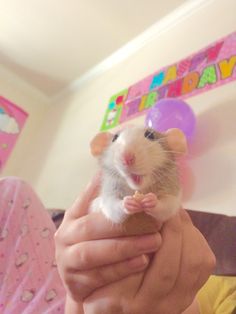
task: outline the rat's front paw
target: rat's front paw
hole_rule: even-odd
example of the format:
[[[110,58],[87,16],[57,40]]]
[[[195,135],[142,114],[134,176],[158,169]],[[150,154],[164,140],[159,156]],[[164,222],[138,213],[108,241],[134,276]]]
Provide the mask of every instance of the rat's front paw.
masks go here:
[[[141,204],[144,210],[145,211],[149,212],[149,211],[157,207],[158,201],[157,196],[153,193],[149,193],[145,195],[141,201]]]
[[[140,202],[139,202],[134,198],[131,196],[127,196],[125,197],[124,197],[123,201],[124,209],[126,213],[131,214],[136,213],[142,211],[142,208]]]

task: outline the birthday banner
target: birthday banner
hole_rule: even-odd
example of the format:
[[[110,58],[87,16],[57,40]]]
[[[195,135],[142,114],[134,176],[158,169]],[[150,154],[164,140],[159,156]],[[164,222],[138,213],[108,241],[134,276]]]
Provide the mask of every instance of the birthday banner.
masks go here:
[[[29,115],[20,108],[8,100],[1,96],[0,97],[0,170],[2,169],[6,162],[10,154],[13,149],[17,139],[19,135],[28,116]]]
[[[166,97],[184,99],[209,90],[230,82],[236,79],[236,31],[228,36],[214,43],[194,54],[172,65],[165,67],[144,79],[114,95],[110,99],[100,131],[104,131],[115,127],[121,123],[143,114],[159,100]]]

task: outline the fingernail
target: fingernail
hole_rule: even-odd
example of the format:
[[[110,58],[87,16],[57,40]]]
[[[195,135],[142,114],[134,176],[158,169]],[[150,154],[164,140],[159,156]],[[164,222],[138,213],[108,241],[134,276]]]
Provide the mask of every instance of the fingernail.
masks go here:
[[[149,260],[147,256],[146,255],[142,255],[137,257],[136,257],[132,259],[127,262],[129,267],[132,269],[133,268],[137,269],[141,268],[139,269],[145,268],[148,264]]]
[[[142,252],[145,253],[156,251],[159,248],[161,240],[160,235],[156,234],[157,235],[149,235],[140,237],[135,243],[137,248]]]

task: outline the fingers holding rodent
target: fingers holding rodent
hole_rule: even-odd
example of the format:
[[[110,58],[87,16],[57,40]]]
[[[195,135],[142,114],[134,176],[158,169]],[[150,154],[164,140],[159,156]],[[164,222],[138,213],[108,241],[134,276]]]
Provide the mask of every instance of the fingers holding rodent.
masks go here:
[[[134,235],[131,229],[125,223],[124,225],[120,224],[114,224],[109,220],[100,212],[94,212],[77,219],[70,221],[70,225],[63,228],[63,240],[66,245],[71,245],[79,242],[103,239],[115,238],[127,236]],[[158,224],[154,228],[154,224],[152,228],[152,233],[154,233],[154,229],[157,233],[160,228]],[[141,230],[135,234],[139,234],[149,233]]]
[[[156,254],[155,254],[151,265],[147,271],[145,278],[143,282],[143,287],[139,293],[144,295],[149,294],[151,299],[152,297],[156,298],[161,297],[170,292],[173,287],[178,276],[181,260],[182,238],[182,233],[181,220],[179,214],[168,220],[163,226],[161,234],[162,234],[162,244],[160,248]],[[150,287],[155,287],[150,294]],[[151,296],[152,292],[154,294]],[[158,285],[156,284],[158,281]]]
[[[84,218],[87,213],[92,200],[95,198],[98,193],[100,186],[100,181],[99,174],[93,178],[91,182],[86,189],[74,203],[71,208],[68,209],[65,213],[63,220],[61,224],[54,235],[57,251],[59,247],[69,245],[77,242],[76,235],[80,235],[80,229],[75,230],[72,225],[75,225],[76,221],[80,221],[80,217]]]
[[[183,248],[182,267],[180,270],[180,276],[182,271],[187,272],[191,275],[194,274],[196,275],[196,281],[199,290],[201,285],[205,282],[214,269],[215,265],[215,257],[206,240],[199,230],[194,226],[188,214],[185,210],[181,210],[181,216],[183,227]],[[188,281],[185,283],[187,284],[190,282]]]
[[[92,293],[96,289],[100,288],[113,282],[118,281],[128,276],[138,272],[143,271],[147,267],[149,262],[149,258],[145,255],[141,255],[134,258],[126,260],[122,262],[116,263],[109,265],[103,266],[93,269],[86,271],[78,271],[74,273],[68,277],[68,283],[67,283],[70,287],[73,286],[73,293],[78,300],[82,300]]]
[[[94,212],[74,220],[70,221],[70,225],[68,228],[64,228],[63,233],[64,241],[67,245],[71,245],[80,242],[101,239],[118,237],[124,235],[124,232],[122,226],[118,224],[112,224],[112,222],[104,217],[104,215],[100,212]]]
[[[172,292],[169,296],[169,302],[173,302],[176,304],[176,308],[180,311],[184,310],[188,306],[191,304],[194,298],[197,291],[194,287],[195,287],[198,280],[201,262],[201,258],[202,258],[197,241],[196,240],[196,236],[194,231],[194,227],[186,221],[183,228],[183,240],[182,247],[181,262],[177,280],[176,279],[175,285],[172,290]],[[185,295],[185,298],[180,301],[181,296]],[[179,308],[179,306],[184,306],[185,308]]]
[[[214,265],[214,256],[208,245],[206,241],[199,231],[199,230],[194,227],[188,215],[184,210],[181,214],[183,229],[183,242],[182,247],[181,266],[179,272],[178,278],[176,281],[175,286],[171,295],[169,301],[175,303],[177,308],[183,304],[183,300],[180,302],[181,295],[185,294],[185,307],[189,306],[192,302],[197,292],[206,281],[211,273],[213,269]],[[178,309],[183,310],[182,307]]]
[[[161,237],[158,233],[154,235],[137,236],[133,237],[126,237],[114,239],[107,239],[90,241],[78,243],[71,246],[67,247],[66,257],[67,261],[67,271],[74,271],[89,270],[98,267],[115,263],[121,262],[128,259],[136,257],[142,254],[154,252],[160,248],[161,244]]]

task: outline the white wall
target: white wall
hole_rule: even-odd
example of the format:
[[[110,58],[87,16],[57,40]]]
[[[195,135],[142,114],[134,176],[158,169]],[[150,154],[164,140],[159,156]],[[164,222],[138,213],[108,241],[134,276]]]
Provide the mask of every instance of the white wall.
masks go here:
[[[1,178],[3,176],[12,175],[21,177],[34,184],[35,180],[35,176],[38,171],[36,164],[29,164],[28,160],[34,148],[35,137],[37,136],[39,130],[42,126],[46,111],[48,109],[49,101],[46,97],[36,90],[31,86],[15,75],[7,70],[2,66],[0,66],[0,95],[8,99],[26,111],[29,115],[24,127],[8,160],[1,174]]]
[[[96,170],[96,163],[90,155],[89,148],[89,141],[97,132],[101,124],[109,97],[115,93],[131,85],[166,65],[173,63],[195,52],[222,37],[234,31],[236,27],[236,0],[214,0],[207,6],[193,14],[156,38],[129,58],[83,86],[79,89],[69,93],[58,99],[56,103],[50,108],[40,133],[35,150],[28,162],[30,170],[37,164],[37,172],[34,176],[34,185],[47,207],[67,208],[87,183]],[[185,172],[188,182],[184,205],[193,209],[229,213],[233,213],[236,201],[236,174],[236,165],[234,158],[236,151],[236,130],[234,121],[236,117],[236,93],[235,82],[187,100],[197,115],[199,128],[195,146],[190,152],[189,165]],[[143,121],[143,117],[138,120],[138,124]]]

